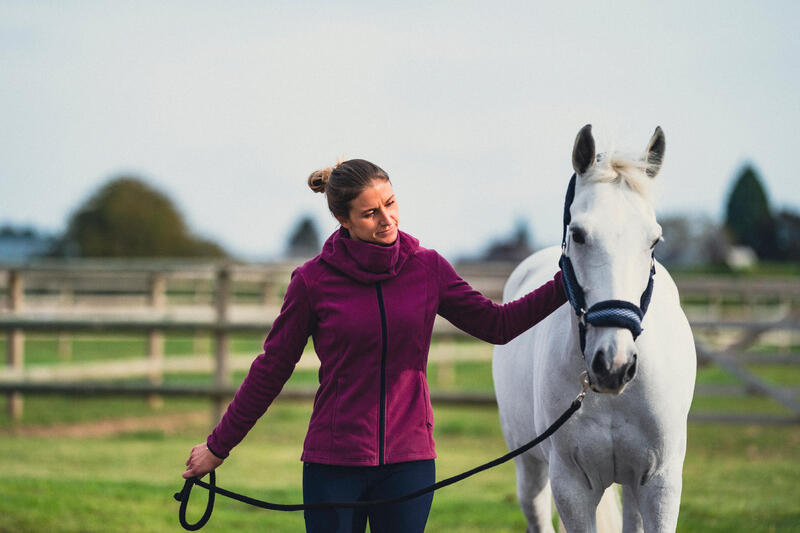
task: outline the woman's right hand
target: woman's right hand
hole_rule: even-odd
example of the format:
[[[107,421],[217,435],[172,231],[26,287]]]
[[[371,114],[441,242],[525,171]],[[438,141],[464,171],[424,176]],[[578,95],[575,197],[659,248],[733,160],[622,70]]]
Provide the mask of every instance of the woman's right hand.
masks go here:
[[[212,453],[204,442],[193,447],[189,457],[186,462],[187,469],[181,476],[186,479],[192,477],[201,477],[215,469],[222,464],[224,460],[219,458]]]

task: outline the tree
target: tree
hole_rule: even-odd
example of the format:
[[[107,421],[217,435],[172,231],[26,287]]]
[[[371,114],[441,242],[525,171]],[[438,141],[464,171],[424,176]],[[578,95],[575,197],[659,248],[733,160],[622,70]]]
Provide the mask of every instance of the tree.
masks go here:
[[[8,223],[1,225],[0,228],[0,237],[11,238],[27,238],[27,239],[39,237],[35,228],[29,226],[23,227],[16,227]]]
[[[744,166],[735,182],[728,199],[726,210],[725,226],[731,237],[732,243],[751,247],[760,258],[777,258],[778,254],[775,224],[770,208],[768,199],[760,178],[756,170],[749,164]]]
[[[225,251],[218,244],[192,236],[182,216],[168,197],[135,177],[125,176],[110,180],[78,208],[69,220],[67,229],[52,255],[76,255],[89,257],[226,257]]]
[[[31,226],[16,226],[6,223],[0,227],[0,261],[5,262],[19,262],[46,255],[49,250],[53,246],[54,240],[52,236],[41,233]]]
[[[314,219],[307,215],[302,217],[288,239],[287,254],[290,257],[309,257],[317,254],[320,250],[320,241],[318,231]]]

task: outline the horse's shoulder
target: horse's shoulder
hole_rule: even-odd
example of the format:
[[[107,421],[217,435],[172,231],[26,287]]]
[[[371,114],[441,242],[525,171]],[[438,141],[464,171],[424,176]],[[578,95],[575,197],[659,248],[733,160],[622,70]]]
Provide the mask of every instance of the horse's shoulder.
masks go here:
[[[560,247],[553,246],[539,251],[527,257],[513,270],[504,287],[503,298],[505,302],[511,301],[538,287],[550,279],[558,269],[558,259],[561,253]]]

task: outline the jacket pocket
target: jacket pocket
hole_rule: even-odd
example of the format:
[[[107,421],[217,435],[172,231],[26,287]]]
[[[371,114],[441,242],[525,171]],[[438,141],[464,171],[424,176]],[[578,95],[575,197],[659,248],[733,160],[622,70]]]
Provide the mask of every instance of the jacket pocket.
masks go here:
[[[423,371],[409,369],[390,375],[389,384],[389,409],[387,415],[387,460],[391,457],[404,457],[428,455],[432,452],[432,436],[433,420],[425,375]]]
[[[364,376],[346,376],[337,377],[336,384],[336,395],[332,420],[332,441],[331,451],[338,457],[345,459],[370,459],[376,455],[377,445],[377,413],[376,398],[377,392],[374,386],[374,379],[369,379]]]
[[[309,422],[309,426],[304,445],[304,450],[318,453],[327,452],[333,448],[333,437],[337,414],[337,406],[339,393],[338,388],[338,382],[334,381],[320,386],[315,397],[312,414]]]
[[[420,371],[419,378],[421,381],[421,387],[424,392],[425,410],[425,424],[427,433],[429,449],[434,450],[434,442],[433,435],[434,419],[429,389],[428,387],[426,378],[424,373]]]

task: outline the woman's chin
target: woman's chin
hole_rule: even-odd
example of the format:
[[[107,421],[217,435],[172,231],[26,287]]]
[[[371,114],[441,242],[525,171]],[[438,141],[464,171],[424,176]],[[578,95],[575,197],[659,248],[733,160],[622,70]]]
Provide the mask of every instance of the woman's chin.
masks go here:
[[[393,244],[397,237],[397,229],[393,229],[388,231],[375,234],[375,241],[382,244]]]

